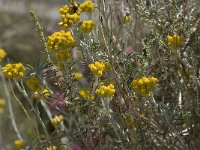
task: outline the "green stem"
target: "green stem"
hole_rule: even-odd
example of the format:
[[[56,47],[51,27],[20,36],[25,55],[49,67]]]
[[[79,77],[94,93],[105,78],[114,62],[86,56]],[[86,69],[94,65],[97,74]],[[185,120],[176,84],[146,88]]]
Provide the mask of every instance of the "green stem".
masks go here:
[[[102,105],[104,110],[105,110],[106,115],[108,116],[109,120],[111,123],[112,127],[114,131],[117,136],[118,140],[122,142],[122,141],[119,134],[118,135],[118,130],[116,126],[118,124],[116,123],[115,123],[114,119],[112,117],[111,112],[112,112],[109,108],[109,99],[107,99],[101,98]],[[123,143],[121,143],[122,149],[125,149],[123,145]]]
[[[23,140],[22,136],[21,135],[17,126],[13,111],[11,100],[11,97],[8,91],[8,86],[7,86],[5,78],[1,70],[0,71],[0,75],[2,78],[3,86],[4,90],[4,94],[7,100],[8,104],[8,108],[10,116],[10,119],[15,133],[18,139]],[[0,68],[2,68],[1,66],[0,64]]]
[[[23,95],[27,100],[31,107],[31,109],[36,116],[43,129],[45,134],[47,138],[48,139],[49,139],[49,135],[46,128],[44,123],[39,115],[39,112],[37,112],[33,105],[32,101],[31,100],[25,90],[20,87],[19,83],[15,80],[14,80],[16,85],[18,89]]]
[[[39,22],[39,20],[37,16],[38,15],[36,15],[34,10],[31,10],[30,13],[31,17],[32,17],[34,22],[36,26],[35,29],[36,27],[36,31],[38,31],[40,35],[41,40],[43,44],[45,51],[45,52],[47,55],[47,60],[50,65],[50,63],[51,61],[48,49],[47,42],[45,41],[47,41],[44,34],[43,28]]]

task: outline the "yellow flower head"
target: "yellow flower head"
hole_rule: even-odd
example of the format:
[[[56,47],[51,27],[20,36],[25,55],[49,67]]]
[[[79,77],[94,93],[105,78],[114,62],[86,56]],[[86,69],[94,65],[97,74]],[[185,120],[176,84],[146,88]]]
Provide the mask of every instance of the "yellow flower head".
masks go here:
[[[80,27],[83,32],[90,32],[94,29],[95,23],[91,20],[87,20],[89,21],[83,21],[83,22]]]
[[[69,62],[71,58],[71,51],[69,50],[63,50],[61,51],[56,54],[56,55],[58,66],[61,71],[64,67],[63,63],[65,62]]]
[[[110,97],[114,96],[115,92],[115,88],[113,84],[109,84],[108,86],[102,85],[96,90],[96,94],[101,96],[104,97]]]
[[[57,115],[52,119],[51,123],[56,126],[57,125],[61,123],[64,119],[63,115],[59,115],[58,117]]]
[[[15,144],[16,149],[21,149],[25,147],[25,142],[21,140],[17,139],[19,140],[15,140],[14,142],[14,146]]]
[[[49,98],[50,94],[49,90],[45,89],[42,91],[42,95],[47,99]]]
[[[56,146],[54,145],[48,147],[47,146],[45,150],[57,150]]]
[[[132,81],[132,87],[134,91],[146,96],[150,96],[150,92],[156,85],[158,81],[158,79],[154,77],[148,77],[150,78],[145,77],[141,77],[141,78],[136,79]]]
[[[61,7],[60,7],[59,11],[61,18],[62,21],[58,23],[58,25],[63,27],[67,29],[71,27],[73,25],[79,22],[80,20],[80,15],[79,17],[80,12],[76,13],[73,12],[73,8],[71,7],[67,7],[69,6],[65,5]]]
[[[85,12],[83,11],[88,12],[92,12],[94,8],[94,3],[90,0],[84,0],[86,1],[81,4],[80,5],[81,12],[82,11]]]
[[[35,75],[32,75],[26,82],[27,86],[32,90],[35,91],[40,89],[40,83],[38,79]]]
[[[90,98],[90,94],[89,90],[85,89],[81,89],[79,92],[79,94],[82,98],[86,100],[91,100],[89,99],[94,100],[94,96],[91,96]]]
[[[125,15],[121,17],[122,24],[123,22],[124,24],[130,22],[132,18],[131,17],[130,15]]]
[[[0,48],[0,61],[4,59],[5,58],[6,54],[4,50]]]
[[[99,76],[97,77],[101,77],[103,73],[103,72],[105,69],[105,64],[102,62],[95,61],[97,62],[94,63],[89,65],[89,68],[93,74]]]
[[[70,32],[66,32],[63,30],[58,31],[60,32],[56,32],[50,36],[48,36],[48,40],[47,45],[48,43],[48,49],[51,50],[57,51],[60,50],[72,48],[76,43],[75,39],[73,37]]]
[[[81,80],[83,75],[81,75],[83,74],[79,72],[75,72],[73,75],[76,80]]]
[[[179,36],[176,34],[172,35],[174,36],[167,36],[168,46],[173,49],[177,49],[178,48],[182,45],[184,41],[184,37],[183,36]]]
[[[34,98],[39,99],[40,99],[41,95],[42,96],[47,99],[49,99],[50,95],[50,94],[49,90],[44,88],[43,89],[39,88],[41,89],[37,90],[33,93]]]
[[[0,98],[0,107],[4,107],[6,103],[6,101],[5,100]]]
[[[33,94],[33,95],[35,99],[39,99],[41,96],[40,92],[39,91],[35,91]]]
[[[9,78],[18,78],[24,76],[24,71],[25,73],[26,69],[23,65],[24,64],[18,63],[14,64],[8,64],[2,68],[2,71],[5,75],[6,76]]]

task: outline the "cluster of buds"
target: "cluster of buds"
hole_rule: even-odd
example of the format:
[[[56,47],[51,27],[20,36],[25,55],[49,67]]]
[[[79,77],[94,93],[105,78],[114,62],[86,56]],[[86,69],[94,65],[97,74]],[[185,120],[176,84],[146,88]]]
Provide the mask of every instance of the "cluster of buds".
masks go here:
[[[48,36],[48,46],[49,50],[53,50],[56,51],[66,49],[72,48],[76,43],[76,42],[71,33],[67,31],[67,32],[63,30],[59,30],[61,31],[56,32],[50,36]]]
[[[23,65],[24,64],[18,63],[14,64],[8,64],[2,68],[2,71],[5,75],[6,76],[9,78],[18,78],[24,76],[24,71],[25,73],[26,69]]]
[[[53,145],[46,147],[46,149],[44,150],[57,150],[57,147],[54,145]]]
[[[101,96],[104,97],[110,97],[114,96],[115,92],[115,88],[113,84],[109,84],[108,86],[102,85],[96,90],[96,94]]]
[[[132,87],[134,91],[146,96],[150,96],[150,91],[154,88],[158,81],[158,79],[154,77],[148,77],[150,78],[145,77],[141,77],[141,78],[136,79],[132,81]]]
[[[41,89],[34,92],[33,94],[36,99],[40,99],[41,96],[44,96],[44,98],[49,99],[50,95],[50,94],[49,90],[44,88],[45,89]]]
[[[105,71],[105,66],[104,62],[100,62],[96,61],[96,62],[89,65],[89,68],[93,74],[99,76],[97,77],[101,77],[103,74],[104,69]]]
[[[58,25],[63,27],[67,29],[71,27],[73,25],[79,22],[80,21],[80,17],[79,14],[80,14],[78,9],[78,7],[76,11],[74,8],[76,6],[67,7],[69,6],[65,5],[61,7],[60,7],[59,11],[61,18],[62,21],[58,23]]]
[[[61,121],[62,123],[64,119],[63,115],[58,115],[57,117],[57,115],[52,119],[51,123],[56,126],[57,125],[61,123]]]
[[[81,5],[80,3],[79,9],[80,7],[81,11],[90,12],[92,12],[94,8],[94,3],[90,0],[85,0],[85,3],[84,1]]]
[[[47,99],[49,98],[50,94],[49,90],[45,88],[40,86],[40,82],[38,78],[34,75],[30,75],[32,76],[28,79],[27,79],[26,83],[29,88],[34,92],[33,94],[36,99],[40,99],[41,95],[42,96]]]
[[[74,46],[75,46],[76,42],[71,33],[68,30],[67,32],[63,30],[56,32],[50,36],[48,36],[48,46],[49,50],[53,50],[56,51],[56,56],[59,69],[62,70],[64,66],[63,65],[64,62],[68,62],[71,58],[71,53],[70,49]]]
[[[81,89],[79,92],[79,95],[85,100],[94,100],[94,96],[90,96],[90,94],[89,90],[85,89]]]
[[[174,36],[167,36],[168,46],[173,49],[177,49],[178,48],[183,44],[184,40],[183,36],[180,36],[176,34],[172,35]]]
[[[80,27],[82,32],[91,32],[93,29],[95,25],[95,23],[91,20],[86,20],[88,21],[83,21],[83,22]]]
[[[76,73],[73,73],[74,78],[77,80],[81,80],[83,76],[82,73],[78,72],[74,72]]]

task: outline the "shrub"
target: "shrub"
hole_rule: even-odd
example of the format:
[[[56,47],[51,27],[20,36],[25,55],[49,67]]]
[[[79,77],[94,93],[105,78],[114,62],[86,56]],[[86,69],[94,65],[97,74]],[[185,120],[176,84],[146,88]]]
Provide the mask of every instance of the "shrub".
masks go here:
[[[200,130],[199,91],[200,87],[199,72],[200,62],[199,43],[200,31],[199,6],[197,1],[168,0],[152,1],[99,1],[95,3],[89,0],[79,4],[71,0],[68,5],[59,8],[61,30],[45,37],[44,30],[40,24],[37,16],[34,11],[30,12],[44,47],[45,58],[34,67],[27,64],[18,63],[24,67],[21,71],[9,64],[2,68],[4,75],[9,77],[9,81],[13,81],[18,89],[28,101],[30,107],[26,107],[18,101],[27,116],[32,113],[37,120],[39,133],[33,133],[32,137],[37,137],[37,140],[28,143],[24,136],[17,127],[13,111],[11,99],[4,76],[1,73],[5,92],[5,98],[8,102],[9,113],[16,136],[16,141],[27,149],[91,149],[198,149],[200,136]],[[8,75],[10,72],[15,75]],[[9,71],[8,65],[11,66]]]

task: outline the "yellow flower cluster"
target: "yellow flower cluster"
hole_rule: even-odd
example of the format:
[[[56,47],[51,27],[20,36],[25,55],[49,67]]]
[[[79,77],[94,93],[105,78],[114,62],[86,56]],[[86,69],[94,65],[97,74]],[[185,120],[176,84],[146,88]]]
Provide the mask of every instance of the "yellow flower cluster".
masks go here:
[[[132,87],[134,91],[146,96],[150,96],[150,92],[156,85],[158,81],[158,79],[154,77],[148,77],[150,78],[145,77],[141,77],[141,78],[136,79],[132,81]]]
[[[63,62],[69,62],[71,58],[71,54],[70,50],[65,50],[58,52],[56,55],[57,60],[58,64],[57,64],[60,70],[62,70],[64,67]]]
[[[184,37],[183,36],[179,36],[176,34],[172,35],[174,36],[167,36],[168,46],[173,49],[177,49],[178,48],[182,45],[184,41]]]
[[[90,98],[90,94],[89,90],[85,89],[81,89],[79,92],[79,94],[82,98],[86,100],[91,100],[89,99],[94,100],[94,96],[91,96]]]
[[[0,99],[0,114],[4,113],[4,107],[6,103],[7,102],[3,99]]]
[[[5,75],[6,76],[9,78],[16,78],[24,76],[24,71],[25,73],[26,69],[23,65],[24,64],[18,63],[14,64],[8,64],[2,68],[2,71]]]
[[[57,51],[60,50],[72,48],[76,43],[75,39],[73,37],[70,32],[65,32],[64,30],[60,30],[60,31],[54,33],[50,36],[48,36],[48,40],[47,45],[48,43],[48,49],[51,50]]]
[[[45,89],[43,89],[42,94],[46,99],[48,99],[50,95],[50,94],[49,90]]]
[[[81,80],[83,76],[82,73],[78,72],[75,72],[73,75],[76,80]]]
[[[124,17],[123,15],[121,19],[122,23],[125,23],[123,24],[130,22],[132,18],[131,17],[130,15],[124,15]]]
[[[44,150],[57,150],[57,147],[54,145],[48,147]]]
[[[57,115],[52,119],[51,123],[56,126],[57,125],[61,123],[64,119],[63,115],[59,115],[58,117]]]
[[[94,8],[94,3],[90,0],[84,0],[86,1],[81,4],[80,4],[79,8],[80,6],[81,11],[90,12],[92,12]]]
[[[38,79],[35,75],[31,75],[31,76],[26,82],[27,86],[33,91],[39,90],[40,88],[40,83]]]
[[[36,99],[38,99],[42,96],[44,96],[44,98],[48,99],[50,95],[50,94],[49,90],[45,89],[40,90],[40,89],[36,91],[33,93],[33,94]]]
[[[41,95],[42,96],[47,99],[49,98],[50,94],[49,90],[45,88],[40,86],[40,84],[39,80],[35,75],[31,75],[31,76],[26,82],[27,86],[33,91],[34,91],[33,95],[36,99],[40,99]]]
[[[93,74],[99,76],[97,77],[101,77],[103,73],[104,69],[105,71],[105,66],[104,62],[100,62],[96,61],[95,63],[91,64],[89,64],[89,68]]]
[[[71,27],[73,25],[79,22],[80,21],[80,17],[78,12],[76,11],[75,13],[73,10],[73,6],[71,7],[67,7],[69,6],[65,5],[61,7],[60,6],[59,11],[61,18],[62,21],[58,23],[58,25],[63,27],[67,29]]]
[[[0,48],[0,61],[4,59],[5,58],[6,54],[4,50]]]
[[[83,22],[80,27],[83,32],[90,32],[94,29],[95,23],[91,20],[86,20],[88,21],[83,21]]]
[[[108,86],[102,85],[96,90],[96,94],[97,94],[104,97],[110,97],[114,96],[115,92],[115,88],[113,84],[109,84]]]
[[[14,143],[16,149],[21,149],[25,147],[25,142],[21,140],[17,139],[19,140],[15,140]]]

